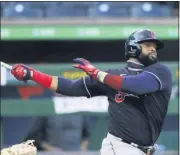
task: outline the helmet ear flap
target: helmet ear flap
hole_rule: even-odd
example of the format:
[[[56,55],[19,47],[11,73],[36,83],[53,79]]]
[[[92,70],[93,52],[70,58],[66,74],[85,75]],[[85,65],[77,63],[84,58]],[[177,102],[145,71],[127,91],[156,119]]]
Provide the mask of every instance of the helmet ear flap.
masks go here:
[[[132,41],[127,41],[125,44],[125,55],[126,59],[133,58],[138,58],[140,53],[141,53],[142,50],[140,44],[136,42]]]

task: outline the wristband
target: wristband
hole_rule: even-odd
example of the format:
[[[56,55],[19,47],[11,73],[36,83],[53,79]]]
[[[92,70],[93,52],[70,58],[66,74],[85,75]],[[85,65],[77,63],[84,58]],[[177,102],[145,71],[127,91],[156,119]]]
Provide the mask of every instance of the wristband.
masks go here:
[[[108,73],[101,71],[99,71],[97,75],[97,79],[102,83],[104,83],[104,79]]]

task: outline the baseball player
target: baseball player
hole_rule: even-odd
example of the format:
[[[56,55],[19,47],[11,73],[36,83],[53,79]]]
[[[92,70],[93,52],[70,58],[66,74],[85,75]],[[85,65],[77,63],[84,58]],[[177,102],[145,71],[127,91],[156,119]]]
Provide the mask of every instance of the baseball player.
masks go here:
[[[109,115],[108,132],[102,143],[101,151],[101,155],[138,155],[153,154],[155,143],[160,134],[165,116],[167,112],[169,99],[171,94],[172,76],[170,70],[164,65],[157,62],[157,51],[164,46],[162,42],[156,38],[155,34],[150,30],[139,30],[132,33],[127,40],[125,44],[125,55],[127,62],[125,67],[121,69],[117,66],[117,69],[109,69],[105,71],[99,70],[88,61],[82,58],[73,59],[76,63],[74,67],[85,71],[89,76],[75,80],[69,80],[65,78],[45,74],[22,64],[15,64],[11,72],[15,77],[17,79],[23,81],[32,80],[44,87],[64,95],[73,96],[85,96],[90,97],[104,95],[108,97],[109,104],[108,111]]]

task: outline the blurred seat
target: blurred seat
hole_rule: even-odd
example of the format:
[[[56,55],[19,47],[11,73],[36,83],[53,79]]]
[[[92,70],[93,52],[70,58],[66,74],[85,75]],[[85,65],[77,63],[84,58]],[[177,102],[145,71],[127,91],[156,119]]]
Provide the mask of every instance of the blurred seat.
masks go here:
[[[6,6],[8,6],[9,2],[0,2],[0,8],[1,18],[3,15],[3,11]]]
[[[50,3],[50,4],[46,11],[46,16],[49,17],[59,17],[57,16],[66,17],[70,17],[68,16],[72,17],[78,16],[80,17],[89,15],[88,14],[88,5],[84,3],[80,2],[59,2],[58,4],[58,1],[55,5],[55,3]]]
[[[49,3],[53,3],[55,2],[50,2],[46,1],[42,2],[44,1],[33,1],[29,2],[31,7],[34,8],[39,8],[48,7],[49,5]]]
[[[58,2],[53,2],[43,1],[45,2],[41,1],[31,1],[30,4],[33,9],[37,9],[42,11],[42,16],[45,17],[46,15],[46,11],[48,7],[49,9],[49,6],[53,3],[55,6],[57,3]]]
[[[147,3],[142,3],[144,4],[140,3],[138,4],[133,6],[132,11],[132,17],[169,17],[171,14],[171,8],[167,6],[161,5],[155,3],[145,2]]]
[[[41,17],[42,15],[42,11],[39,9],[34,9],[31,7],[31,3],[29,2],[10,2],[10,4],[4,7],[3,12],[3,16],[6,17],[10,18],[11,17]]]
[[[4,1],[0,2],[1,6],[2,7],[8,6],[7,5],[11,2],[4,2],[6,1],[2,2]]]
[[[97,4],[96,7],[96,12],[97,16],[112,17],[128,17],[130,16],[130,12],[132,5],[136,2],[101,2]]]

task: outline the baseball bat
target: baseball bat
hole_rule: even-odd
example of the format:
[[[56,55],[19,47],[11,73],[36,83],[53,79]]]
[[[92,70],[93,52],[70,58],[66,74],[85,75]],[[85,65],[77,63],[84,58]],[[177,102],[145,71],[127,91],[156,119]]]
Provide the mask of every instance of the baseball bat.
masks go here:
[[[12,70],[12,66],[8,64],[1,61],[1,67],[5,67],[7,69]]]

